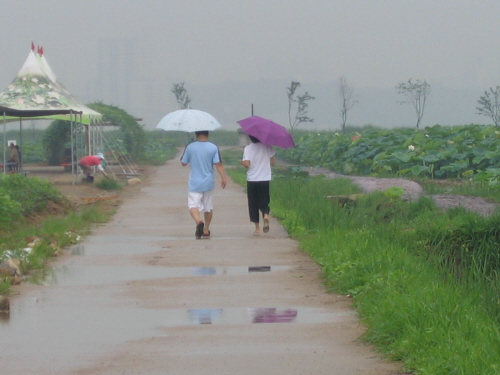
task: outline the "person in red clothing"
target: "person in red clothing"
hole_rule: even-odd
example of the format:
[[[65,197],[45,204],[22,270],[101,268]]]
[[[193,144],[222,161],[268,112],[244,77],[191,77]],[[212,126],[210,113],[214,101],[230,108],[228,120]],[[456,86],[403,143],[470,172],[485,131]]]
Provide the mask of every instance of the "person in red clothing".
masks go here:
[[[101,164],[101,160],[105,160],[102,152],[95,155],[91,155],[84,157],[80,160],[78,164],[81,168],[86,177],[87,182],[94,182],[94,167],[97,166],[98,171],[102,172],[105,177],[109,178],[107,174],[104,170]]]

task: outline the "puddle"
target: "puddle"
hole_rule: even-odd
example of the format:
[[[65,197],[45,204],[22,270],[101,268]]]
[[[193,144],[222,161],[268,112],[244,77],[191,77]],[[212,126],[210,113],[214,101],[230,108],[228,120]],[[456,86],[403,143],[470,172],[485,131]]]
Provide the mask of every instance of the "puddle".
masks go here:
[[[252,315],[253,323],[289,323],[295,321],[298,311],[293,309],[277,310],[276,308],[260,308],[256,309],[249,309],[249,313]]]
[[[222,309],[189,309],[188,312],[191,318],[191,322],[195,324],[211,324],[218,321],[221,315]]]
[[[180,326],[188,324],[200,324],[243,325],[265,323],[315,324],[339,321],[347,316],[355,315],[355,312],[336,313],[328,312],[325,310],[315,308],[301,307],[280,308],[276,307],[266,308],[211,308],[189,309],[182,314],[179,310],[165,310],[165,324],[170,327],[175,326]]]
[[[244,275],[249,273],[262,272],[273,272],[286,271],[292,268],[289,266],[249,266],[247,267],[233,266],[231,267],[192,267],[190,273],[192,275]]]
[[[271,266],[252,266],[248,267],[248,272],[270,272],[271,270]]]
[[[208,267],[172,267],[150,266],[86,266],[67,265],[51,269],[47,269],[37,277],[30,278],[30,283],[37,285],[59,285],[63,286],[82,285],[91,285],[106,284],[130,281],[131,280],[149,280],[174,277],[184,277],[223,276],[248,275],[253,273],[270,272],[277,272],[289,270],[291,266],[258,266]]]
[[[8,323],[10,319],[10,313],[8,312],[0,312],[0,324],[4,323]]]
[[[145,247],[143,237],[123,236],[99,236],[99,241],[95,240],[91,237],[85,240],[85,245],[82,243],[71,247],[69,251],[73,255],[85,256],[96,255],[131,255],[146,254],[163,249],[168,249],[173,247],[180,251],[198,250],[202,249],[206,250],[217,249],[217,241],[241,240],[246,237],[215,237],[208,240],[195,240],[193,236],[185,237],[163,236],[152,236],[148,237],[148,245]],[[265,241],[273,241],[270,237]],[[185,244],[179,244],[179,242],[185,242]]]
[[[217,269],[214,267],[194,267],[190,269],[190,274],[193,275],[216,275],[217,273]]]
[[[135,237],[131,236],[99,236],[99,241],[95,240],[91,237],[85,240],[85,247],[82,243],[71,247],[70,252],[75,255],[85,256],[92,255],[114,255],[118,254],[122,255],[139,254],[145,254],[149,253],[153,250],[157,250],[157,246],[151,245],[154,243],[161,243],[179,241],[189,241],[197,244],[209,242],[207,241],[195,241],[194,236],[186,237],[162,236],[149,236],[148,241],[152,244],[148,246],[144,246],[144,238],[140,236]]]
[[[296,320],[298,313],[298,309],[284,309],[280,310],[275,308],[247,308],[245,313],[244,309],[236,309],[192,309],[188,310],[191,319],[191,323],[196,324],[207,324],[234,323],[238,322],[239,324],[262,323],[291,323]],[[311,318],[312,312],[304,310],[303,312]],[[308,318],[306,315],[306,321]],[[314,313],[319,314],[319,312]]]

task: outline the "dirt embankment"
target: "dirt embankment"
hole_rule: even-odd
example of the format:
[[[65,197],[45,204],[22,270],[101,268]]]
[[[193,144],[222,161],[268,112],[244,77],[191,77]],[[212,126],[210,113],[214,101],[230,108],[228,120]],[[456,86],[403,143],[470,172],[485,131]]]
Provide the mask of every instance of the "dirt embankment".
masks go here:
[[[123,183],[124,187],[118,190],[104,190],[97,187],[95,183],[91,184],[79,181],[77,177],[72,177],[71,173],[66,171],[61,167],[36,166],[28,165],[23,168],[28,172],[28,178],[36,177],[48,179],[53,185],[73,206],[80,206],[99,203],[103,210],[114,210],[126,199],[130,198],[140,190],[141,186],[147,184],[149,176],[155,173],[157,167],[149,166],[141,167],[139,176],[129,179],[118,179],[118,182]],[[45,214],[54,215],[64,213],[67,208],[52,203]],[[96,177],[96,182],[105,177],[99,174]],[[46,215],[41,214],[39,219]],[[32,218],[35,222],[38,218]]]

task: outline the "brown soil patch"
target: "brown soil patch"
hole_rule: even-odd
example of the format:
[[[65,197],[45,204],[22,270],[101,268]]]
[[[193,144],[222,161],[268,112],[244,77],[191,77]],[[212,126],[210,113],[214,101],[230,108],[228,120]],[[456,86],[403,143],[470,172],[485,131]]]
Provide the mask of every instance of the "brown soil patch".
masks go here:
[[[142,182],[134,184],[128,184],[128,179],[122,177],[116,181],[124,185],[122,189],[116,190],[104,190],[93,184],[80,181],[69,172],[65,172],[62,167],[56,167],[33,165],[25,165],[24,170],[29,172],[28,178],[36,177],[41,178],[48,179],[53,185],[66,198],[67,202],[61,203],[50,202],[46,212],[35,215],[28,220],[31,222],[36,222],[48,216],[55,216],[67,213],[71,207],[76,208],[86,205],[93,204],[99,204],[100,208],[106,211],[110,211],[114,210],[125,200],[135,195],[148,181],[148,176],[153,173],[156,167],[150,166],[141,167],[140,171],[141,175],[132,177],[137,178]],[[96,175],[95,183],[105,178],[101,175]]]

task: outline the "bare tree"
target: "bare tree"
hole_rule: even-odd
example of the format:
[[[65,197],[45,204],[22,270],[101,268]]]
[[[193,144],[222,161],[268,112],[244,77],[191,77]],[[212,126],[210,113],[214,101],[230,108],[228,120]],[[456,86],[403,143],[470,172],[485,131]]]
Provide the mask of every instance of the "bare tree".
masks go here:
[[[484,96],[481,96],[477,103],[478,105],[477,110],[477,114],[483,115],[491,118],[494,123],[495,127],[500,127],[500,86],[496,86],[495,89],[491,88],[487,91],[485,91]]]
[[[300,82],[291,81],[291,86],[287,88],[287,93],[289,105],[288,111],[289,119],[289,126],[291,134],[301,123],[309,122],[313,122],[313,119],[307,116],[307,109],[308,105],[307,101],[316,99],[307,92],[302,95],[298,95],[294,98],[295,93],[297,89],[301,86]],[[293,103],[297,103],[296,111],[292,119],[292,111]]]
[[[398,84],[395,88],[398,90],[398,94],[403,94],[408,99],[398,102],[401,104],[411,104],[414,108],[416,115],[416,127],[418,130],[424,113],[426,101],[430,94],[430,85],[424,80],[422,81],[418,79],[413,83],[411,77],[407,82],[403,82]]]
[[[338,81],[339,81],[339,91],[341,103],[341,108],[340,112],[341,118],[341,129],[344,134],[347,120],[347,116],[349,111],[352,107],[358,103],[357,97],[354,93],[354,87],[348,84],[347,80],[345,76],[341,76]]]
[[[171,91],[175,95],[177,103],[178,103],[179,109],[184,109],[189,108],[189,106],[191,102],[191,98],[187,95],[187,91],[184,87],[184,82],[177,84],[173,84]]]

